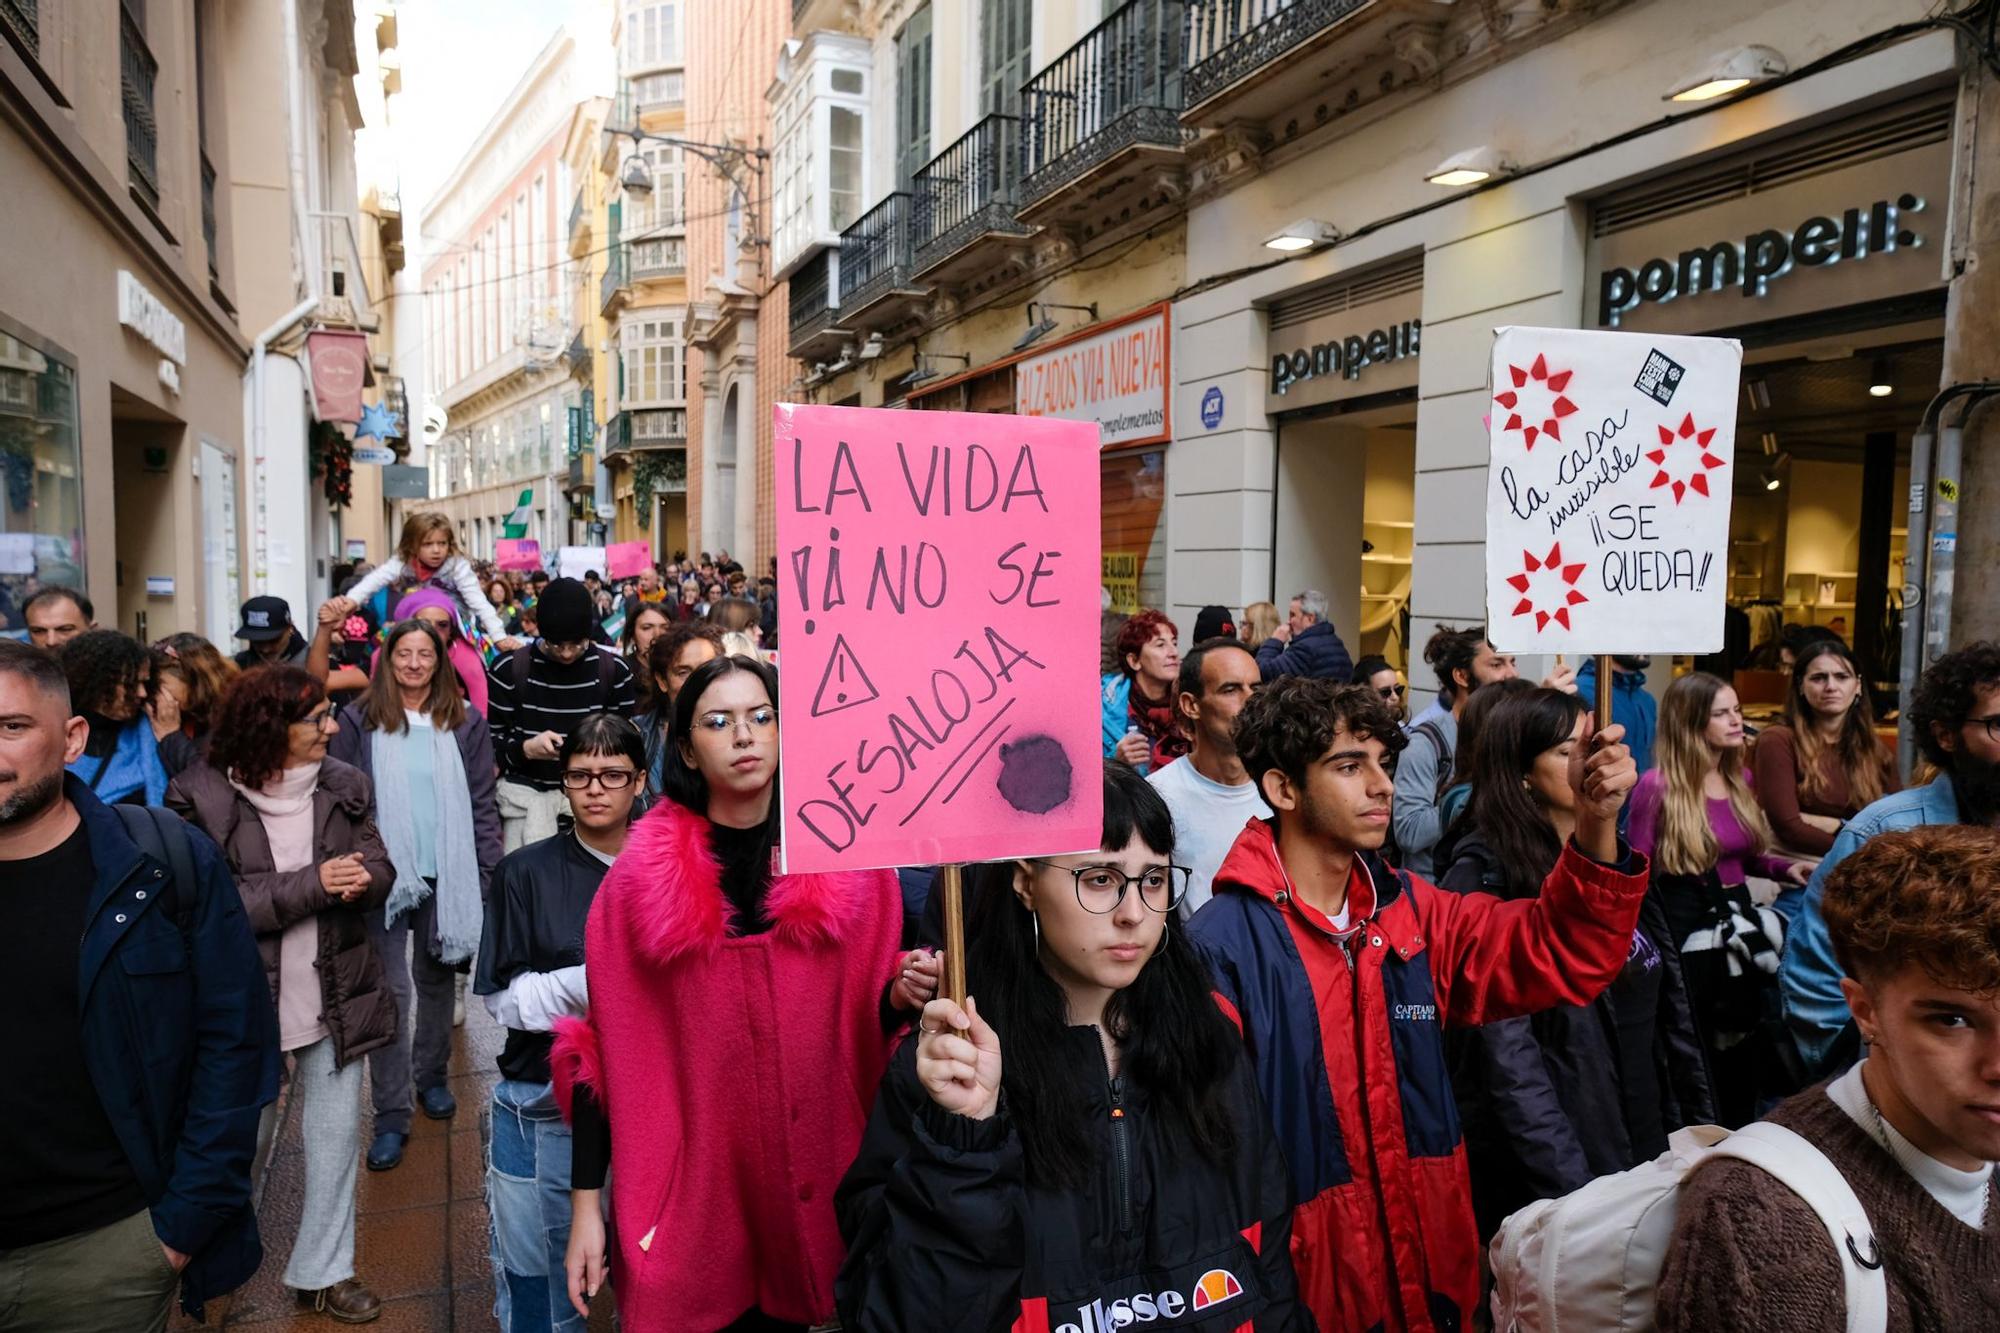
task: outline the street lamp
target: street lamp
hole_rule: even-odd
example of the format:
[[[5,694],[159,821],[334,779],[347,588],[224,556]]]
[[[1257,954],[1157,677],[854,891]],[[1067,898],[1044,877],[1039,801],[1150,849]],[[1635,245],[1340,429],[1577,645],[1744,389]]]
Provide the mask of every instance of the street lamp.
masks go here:
[[[1487,145],[1477,147],[1456,153],[1425,174],[1428,183],[1445,187],[1455,187],[1480,183],[1494,176],[1513,172],[1517,167],[1498,150]]]
[[[613,136],[631,138],[634,147],[620,168],[620,182],[624,193],[636,203],[649,198],[654,188],[651,167],[637,151],[642,143],[658,143],[675,147],[708,163],[733,185],[743,199],[748,234],[760,243],[764,240],[758,231],[754,209],[758,194],[750,178],[761,184],[763,166],[770,154],[762,147],[751,148],[736,144],[715,144],[647,132],[632,126],[606,130]]]
[[[1012,347],[1014,351],[1022,351],[1058,327],[1057,322],[1049,318],[1046,312],[1052,309],[1060,309],[1087,313],[1093,323],[1098,317],[1098,307],[1096,303],[1080,305],[1050,302],[1029,302],[1027,306],[1028,328]],[[1037,311],[1042,312],[1038,319]]]
[[[1782,55],[1768,46],[1744,46],[1716,55],[1703,67],[1681,80],[1662,99],[1684,103],[1702,102],[1731,94],[1753,83],[1762,82],[1787,74],[1788,66]]]

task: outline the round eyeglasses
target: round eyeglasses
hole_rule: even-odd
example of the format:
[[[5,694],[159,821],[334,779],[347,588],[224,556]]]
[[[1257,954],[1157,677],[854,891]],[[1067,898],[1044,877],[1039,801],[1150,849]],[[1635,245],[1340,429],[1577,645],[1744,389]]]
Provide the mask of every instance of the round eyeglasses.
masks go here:
[[[1141,904],[1154,912],[1164,914],[1176,908],[1186,894],[1192,873],[1190,868],[1171,864],[1149,867],[1138,874],[1128,876],[1116,867],[1105,865],[1065,866],[1040,858],[1026,858],[1029,863],[1048,867],[1072,875],[1077,901],[1087,912],[1100,915],[1112,913],[1121,904],[1127,890],[1136,886]]]

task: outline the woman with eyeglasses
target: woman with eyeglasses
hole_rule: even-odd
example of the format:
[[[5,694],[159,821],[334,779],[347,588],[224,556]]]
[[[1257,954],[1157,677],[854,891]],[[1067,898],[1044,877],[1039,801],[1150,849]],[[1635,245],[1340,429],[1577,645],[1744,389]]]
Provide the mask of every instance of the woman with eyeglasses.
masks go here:
[[[305,1179],[297,1232],[283,1278],[301,1305],[348,1323],[378,1318],[381,1302],[354,1274],[354,1242],[361,1114],[362,1056],[393,1042],[397,1010],[365,918],[382,910],[398,873],[371,818],[372,792],[364,774],[326,754],[336,719],[322,683],[302,669],[281,665],[242,673],[231,686],[220,710],[208,756],[174,778],[166,804],[213,839],[229,863],[262,955],[277,1013],[281,1048],[293,1060],[291,1096],[299,1101]],[[275,1107],[267,1107],[260,1139],[267,1141],[276,1127]]]
[[[384,1172],[400,1164],[410,1132],[413,1101],[432,1120],[450,1119],[457,1107],[446,1081],[458,971],[469,966],[479,939],[483,899],[502,848],[495,762],[488,723],[464,698],[445,656],[445,641],[426,620],[409,619],[390,626],[365,696],[343,708],[328,754],[367,775],[373,787],[371,813],[397,874],[385,910],[369,916],[369,927],[398,1006],[396,1041],[369,1057],[375,1132],[367,1154],[368,1169]],[[425,589],[409,597],[442,595]]]
[[[888,1058],[888,1034],[935,993],[935,966],[913,969],[898,948],[903,906],[892,870],[784,875],[776,867],[778,734],[776,672],[754,658],[718,657],[691,672],[676,701],[665,766],[665,798],[636,826],[595,898],[585,933],[590,1002],[586,1019],[559,1019],[551,1072],[575,1132],[567,1292],[580,1315],[603,1281],[607,1255],[603,1190],[608,1170],[618,1228],[609,1263],[622,1324],[633,1330],[802,1327],[830,1320],[841,1245],[833,1213],[833,1190],[859,1145],[870,1101]]]
[[[636,727],[614,714],[599,712],[585,716],[564,741],[560,782],[573,816],[573,829],[518,849],[499,862],[486,903],[474,989],[508,1033],[497,1062],[501,1077],[491,1096],[487,1190],[498,1323],[505,1333],[579,1333],[585,1320],[569,1301],[564,1266],[569,1236],[572,1140],[555,1101],[550,1064],[554,1022],[588,1010],[584,939],[589,911],[610,866],[625,847],[636,801],[643,788],[644,744]]]
[[[1174,827],[1164,799],[1128,765],[1105,763],[1102,846],[1096,852],[981,865],[966,935],[968,998],[963,1008],[942,998],[926,1005],[917,1041],[903,1043],[883,1080],[860,1154],[841,1185],[836,1207],[849,1250],[838,1294],[845,1327],[857,1330],[1115,1328],[1165,1321],[1167,1327],[1285,1330],[1312,1327],[1298,1303],[1290,1252],[1291,1202],[1286,1172],[1236,1032],[1214,1003],[1209,975],[1173,916],[1189,872],[1173,863]]]

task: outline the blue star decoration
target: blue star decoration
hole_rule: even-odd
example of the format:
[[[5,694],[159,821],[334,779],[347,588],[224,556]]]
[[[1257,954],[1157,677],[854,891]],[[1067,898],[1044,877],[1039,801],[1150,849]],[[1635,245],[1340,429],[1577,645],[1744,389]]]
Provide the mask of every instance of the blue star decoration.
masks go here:
[[[401,430],[395,415],[386,404],[369,404],[363,406],[362,415],[354,433],[355,441],[365,437],[372,437],[381,442],[401,436]]]

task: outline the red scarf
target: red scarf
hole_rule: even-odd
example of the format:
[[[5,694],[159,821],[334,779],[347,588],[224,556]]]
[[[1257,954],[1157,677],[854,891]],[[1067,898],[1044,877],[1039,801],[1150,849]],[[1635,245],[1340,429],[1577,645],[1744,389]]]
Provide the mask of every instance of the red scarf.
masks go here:
[[[1171,693],[1166,701],[1154,702],[1144,697],[1135,676],[1129,696],[1128,715],[1151,745],[1151,766],[1155,768],[1189,753],[1191,746],[1181,732]]]

